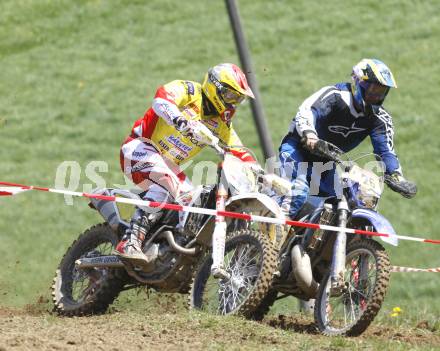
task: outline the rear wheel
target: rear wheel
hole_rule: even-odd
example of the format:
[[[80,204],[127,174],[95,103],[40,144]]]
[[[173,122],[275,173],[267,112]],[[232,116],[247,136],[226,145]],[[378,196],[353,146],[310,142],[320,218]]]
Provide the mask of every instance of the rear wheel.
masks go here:
[[[328,273],[322,280],[315,303],[315,320],[320,331],[326,335],[342,335],[357,336],[366,330],[377,314],[380,309],[388,287],[390,272],[390,263],[388,255],[382,245],[371,239],[355,241],[348,245],[346,258],[345,285],[342,290],[332,291]]]
[[[239,313],[251,318],[253,314],[267,294],[271,286],[273,274],[277,268],[276,251],[267,236],[262,235],[258,232],[250,230],[242,230],[231,234],[225,245],[225,268],[232,278],[225,280],[215,279],[211,274],[212,257],[209,253],[201,262],[197,270],[191,287],[190,300],[190,307],[218,314],[232,314]]]
[[[65,254],[56,272],[52,289],[54,309],[59,315],[74,316],[103,313],[119,294],[125,284],[127,277],[125,271],[118,269],[79,269],[75,267],[75,260],[85,257],[94,257],[102,255],[110,255],[112,251],[118,242],[118,237],[107,224],[99,224],[87,230],[75,240]]]

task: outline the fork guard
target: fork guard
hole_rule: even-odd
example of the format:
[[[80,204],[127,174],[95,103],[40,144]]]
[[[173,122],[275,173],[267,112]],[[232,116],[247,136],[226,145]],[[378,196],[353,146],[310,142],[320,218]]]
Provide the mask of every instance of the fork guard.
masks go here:
[[[383,216],[377,212],[369,209],[355,209],[352,213],[352,219],[364,219],[368,221],[374,228],[376,232],[382,233],[386,233],[390,235],[389,237],[380,237],[381,240],[385,242],[394,246],[398,246],[398,240],[397,235],[394,229],[389,221]]]

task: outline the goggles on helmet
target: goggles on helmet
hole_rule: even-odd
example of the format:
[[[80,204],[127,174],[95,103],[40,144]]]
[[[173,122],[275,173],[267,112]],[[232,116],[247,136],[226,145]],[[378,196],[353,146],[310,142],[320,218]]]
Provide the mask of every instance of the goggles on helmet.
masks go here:
[[[234,105],[239,104],[245,99],[245,95],[244,95],[237,91],[221,83],[213,74],[209,74],[209,78],[214,85],[216,86],[218,94],[225,103]]]
[[[375,105],[380,105],[382,104],[390,89],[389,87],[373,82],[361,81],[359,85],[360,85],[363,90],[364,100],[366,104]]]
[[[220,92],[220,94],[225,103],[231,104],[235,104],[233,105],[239,104],[245,99],[244,95],[238,92],[227,87],[223,87],[223,88]]]

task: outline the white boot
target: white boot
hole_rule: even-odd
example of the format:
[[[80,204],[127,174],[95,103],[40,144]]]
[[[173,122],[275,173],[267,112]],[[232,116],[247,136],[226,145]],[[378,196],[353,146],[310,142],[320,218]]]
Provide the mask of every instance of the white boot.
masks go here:
[[[116,254],[121,258],[129,260],[133,265],[138,266],[144,267],[150,265],[151,261],[142,251],[142,244],[145,238],[147,230],[144,226],[139,225],[139,222],[132,222],[129,234],[128,233],[127,238],[123,239],[116,247]]]

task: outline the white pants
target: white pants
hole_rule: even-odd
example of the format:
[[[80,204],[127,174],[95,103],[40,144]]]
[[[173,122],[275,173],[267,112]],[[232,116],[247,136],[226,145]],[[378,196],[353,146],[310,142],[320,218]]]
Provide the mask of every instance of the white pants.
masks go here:
[[[154,146],[139,139],[132,139],[123,144],[121,148],[121,167],[126,176],[142,189],[146,191],[144,199],[160,202],[176,201],[181,193],[185,193],[190,191],[194,188],[185,173],[180,170],[179,166],[163,156]]]

